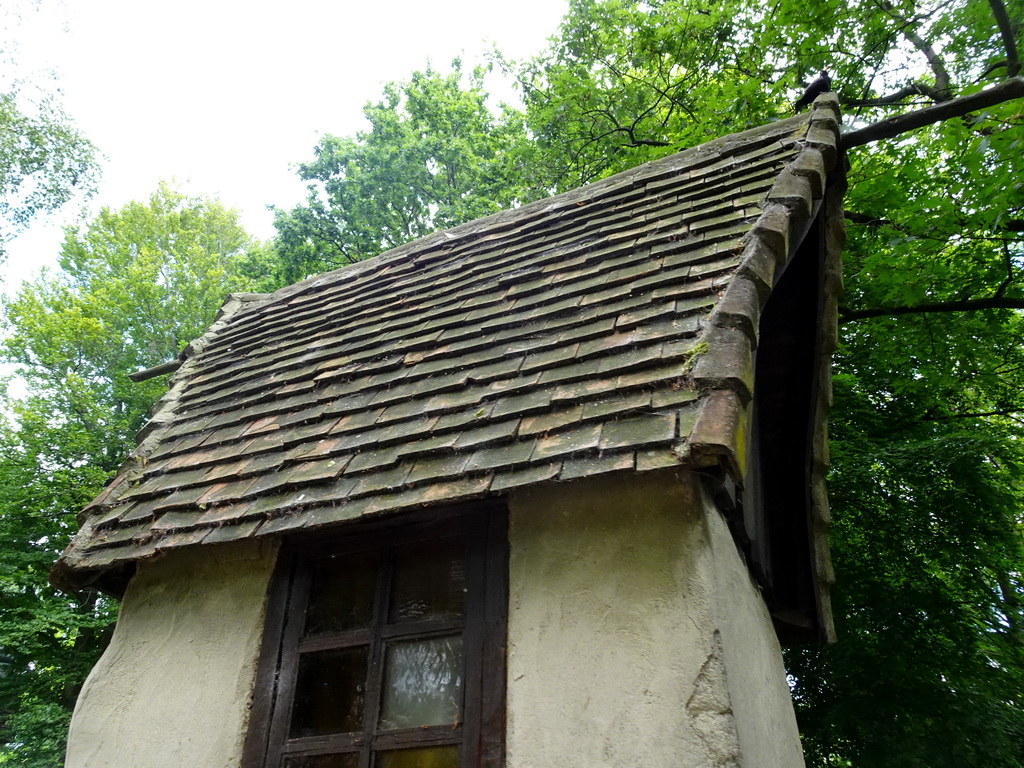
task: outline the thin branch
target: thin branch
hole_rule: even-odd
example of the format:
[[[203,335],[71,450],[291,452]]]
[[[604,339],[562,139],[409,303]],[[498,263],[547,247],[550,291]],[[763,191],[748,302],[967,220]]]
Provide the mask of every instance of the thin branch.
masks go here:
[[[928,303],[910,306],[881,307],[859,310],[853,310],[841,308],[839,314],[839,322],[843,323],[876,317],[897,316],[909,314],[920,314],[974,311],[984,309],[1024,309],[1024,298],[989,297],[990,298]]]
[[[613,127],[594,140],[598,140],[616,133],[624,133],[630,141],[625,146],[633,148],[641,146],[654,146],[659,147],[672,146],[671,142],[661,140],[636,138],[635,134],[636,122],[643,118],[643,114],[629,126],[619,124],[614,115],[607,109],[593,109],[583,114],[588,116],[599,115],[604,116]],[[598,122],[594,120],[594,125]]]
[[[994,411],[971,413],[961,413],[938,415],[926,415],[922,417],[922,421],[942,421],[955,419],[976,418],[982,418],[996,416],[1002,416],[1012,418],[1016,416],[1018,412],[1017,410],[992,410]]]
[[[936,78],[935,96],[933,98],[938,102],[950,101],[953,97],[950,87],[950,77],[943,64],[941,59],[929,43],[922,38],[913,29],[904,29],[904,34],[911,43],[920,50],[927,60]]]
[[[885,218],[847,209],[843,209],[844,218],[851,223],[876,228],[888,227],[898,231],[912,233],[922,239],[929,239],[925,234],[915,233],[907,226]],[[997,232],[1024,233],[1024,219],[1013,218],[1004,220],[994,227]],[[963,239],[976,240],[986,240],[1003,239],[999,235],[981,236],[970,236],[960,235]],[[944,236],[940,238],[934,236],[930,239],[949,239]],[[1018,238],[1010,238],[1013,242]]]
[[[1000,60],[991,63],[978,77],[975,81],[975,83],[981,83],[990,75],[997,70],[1001,68],[1008,67],[1008,62],[1005,60]]]
[[[998,298],[1003,297],[1004,292],[1013,282],[1015,278],[1013,259],[1007,241],[1003,239],[1002,246],[1003,260],[1007,274],[996,290],[994,296]]]
[[[935,88],[926,84],[914,81],[900,90],[886,96],[873,99],[849,99],[843,100],[842,105],[852,107],[866,107],[889,106],[900,102],[909,97],[917,95],[926,97],[937,103],[948,99],[940,98],[940,92]]]
[[[632,129],[627,132],[631,139],[631,143],[627,144],[628,147],[634,148],[642,146],[663,147],[671,146],[673,144],[667,141],[648,139],[638,139],[634,137]]]
[[[847,133],[842,136],[842,146],[847,149],[894,136],[948,119],[962,116],[976,110],[983,109],[1024,96],[1024,77],[1018,76],[1005,81],[989,89],[983,91],[912,112],[892,117],[869,125],[864,128]]]
[[[1007,77],[1016,77],[1022,72],[1018,50],[1016,45],[1014,25],[1009,16],[1002,0],[988,0],[997,24],[1007,53]]]
[[[857,224],[874,227],[890,227],[902,230],[903,228],[892,221],[888,219],[878,217],[871,215],[845,209],[843,210],[844,218],[852,223]]]

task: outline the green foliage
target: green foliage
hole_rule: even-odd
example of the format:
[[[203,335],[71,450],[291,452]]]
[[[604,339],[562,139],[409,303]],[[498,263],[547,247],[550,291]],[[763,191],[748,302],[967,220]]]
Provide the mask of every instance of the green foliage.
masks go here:
[[[871,333],[863,335],[844,349],[836,384],[838,418],[833,421],[833,473],[830,491],[836,516],[832,539],[838,581],[834,599],[840,642],[827,649],[789,649],[787,666],[798,682],[795,693],[809,765],[871,766],[1019,766],[1024,764],[1024,721],[1019,704],[1024,685],[1024,617],[1020,605],[1022,548],[1020,521],[1020,451],[1013,431],[999,420],[921,419],[918,387],[902,387],[896,392],[876,391]]]
[[[971,310],[971,302],[1024,296],[1021,235],[1001,225],[1020,214],[1020,153],[1008,149],[1021,140],[1021,127],[1012,125],[1012,106],[984,117],[948,123],[917,135],[856,152],[847,204],[859,223],[850,227],[845,256],[847,317],[838,354],[830,484],[835,522],[832,539],[838,581],[834,593],[839,643],[833,648],[792,652],[788,659],[810,765],[921,766],[1024,765],[1024,624],[1020,420],[1024,407],[1024,319],[1018,310],[993,307]],[[894,311],[931,306],[936,310],[898,314]],[[984,146],[979,125],[993,138]]]
[[[0,765],[46,767],[63,765],[64,735],[78,689],[102,648],[116,609],[114,603],[93,593],[70,600],[47,584],[47,574],[56,556],[74,532],[75,513],[106,480],[108,473],[96,466],[81,464],[94,442],[82,439],[84,430],[39,430],[39,414],[24,413],[23,426],[18,432],[5,425],[0,438],[0,594]],[[68,438],[70,445],[61,445],[62,438]]]
[[[0,256],[4,255],[3,244],[21,231],[39,214],[57,210],[79,193],[91,193],[98,171],[94,146],[75,129],[67,116],[51,96],[27,106],[16,90],[0,94]]]
[[[641,3],[620,1],[572,0],[559,34],[546,54],[515,69],[527,107],[527,123],[537,142],[536,172],[551,188],[562,191],[719,136],[752,127],[782,114],[787,107],[779,86],[773,85],[773,72],[750,43],[752,25],[763,13],[763,4],[680,0]]]
[[[508,208],[531,194],[518,157],[526,137],[521,115],[508,108],[495,115],[489,108],[483,86],[484,70],[479,68],[465,74],[457,60],[451,73],[443,75],[430,69],[414,73],[408,82],[386,84],[381,101],[367,104],[363,111],[370,128],[347,139],[326,135],[315,149],[315,159],[299,166],[299,176],[310,184],[307,202],[289,211],[276,210],[277,244],[290,280],[364,259],[429,233]]]
[[[6,422],[0,425],[0,710],[0,765],[46,768],[62,765],[66,725],[79,688],[104,646],[117,608],[113,601],[90,591],[69,599],[46,584],[49,568],[76,530],[75,516],[121,465],[154,400],[166,390],[166,378],[133,384],[128,373],[174,358],[187,342],[203,333],[228,292],[261,288],[254,274],[270,264],[267,248],[253,241],[239,225],[236,214],[211,200],[186,197],[163,184],[147,203],[130,203],[117,211],[105,209],[86,227],[68,230],[56,273],[44,273],[3,304],[3,360],[14,364],[28,393],[1,399]]]

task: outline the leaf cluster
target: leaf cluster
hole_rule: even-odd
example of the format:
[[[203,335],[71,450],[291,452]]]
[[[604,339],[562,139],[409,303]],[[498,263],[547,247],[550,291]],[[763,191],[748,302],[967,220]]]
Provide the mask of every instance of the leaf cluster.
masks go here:
[[[4,253],[2,245],[20,232],[39,214],[55,211],[80,193],[87,195],[94,191],[98,170],[95,147],[73,125],[61,108],[52,97],[43,98],[34,104],[27,104],[16,89],[0,95],[0,257]]]
[[[67,722],[80,686],[108,640],[117,608],[112,600],[87,591],[69,599],[46,583],[49,568],[77,530],[76,514],[95,496],[121,464],[155,400],[166,390],[166,379],[132,383],[128,374],[176,357],[186,343],[204,332],[228,292],[259,288],[269,253],[240,227],[236,214],[215,201],[185,196],[164,183],[145,203],[130,203],[119,210],[105,209],[88,225],[67,230],[57,272],[42,274],[2,303],[4,332],[0,354],[17,372],[25,394],[0,397],[0,643],[0,764],[46,768],[61,765]]]
[[[442,74],[430,69],[414,73],[407,82],[386,84],[381,100],[367,104],[362,111],[370,127],[352,137],[325,136],[316,147],[314,160],[299,165],[299,176],[308,183],[307,202],[290,210],[275,210],[278,250],[290,280],[364,259],[434,231],[508,208],[532,195],[519,158],[526,135],[521,114],[505,107],[493,113],[482,85],[486,71],[479,67],[465,73],[456,60],[450,73]]]

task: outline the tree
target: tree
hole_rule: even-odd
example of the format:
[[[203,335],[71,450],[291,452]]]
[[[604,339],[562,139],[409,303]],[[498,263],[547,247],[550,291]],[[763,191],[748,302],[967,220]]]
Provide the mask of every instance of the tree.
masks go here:
[[[75,516],[121,465],[154,400],[166,390],[166,378],[132,383],[128,374],[175,357],[186,343],[204,332],[228,292],[261,288],[249,274],[267,262],[266,250],[244,232],[235,213],[214,201],[186,196],[162,184],[146,203],[131,203],[116,211],[105,209],[87,226],[68,230],[56,273],[44,273],[3,304],[3,360],[14,364],[28,394],[3,396],[4,423],[0,425],[0,687],[0,765],[43,767],[61,766],[67,722],[79,688],[103,647],[117,608],[112,600],[87,592],[69,599],[46,584],[49,568],[77,528]]]
[[[528,128],[536,139],[535,173],[552,189],[563,191],[724,134],[749,128],[782,115],[786,108],[781,96],[785,85],[774,82],[775,71],[751,49],[752,28],[765,18],[763,4],[735,0],[727,3],[681,0],[650,2],[574,0],[547,52],[520,65],[504,60],[505,70],[518,80],[526,106]]]
[[[0,255],[3,255],[3,244],[19,233],[39,214],[56,211],[81,191],[90,192],[93,188],[97,170],[94,146],[75,129],[66,115],[52,98],[39,102],[29,109],[21,109],[17,90],[0,94]]]
[[[99,171],[94,145],[77,130],[59,103],[55,86],[51,81],[46,89],[12,75],[17,69],[15,44],[10,40],[0,40],[0,61],[4,66],[4,75],[0,82],[0,257],[4,256],[4,244],[26,228],[35,217],[59,209],[80,193],[86,196],[93,192]],[[22,2],[15,2],[0,11],[3,32],[13,36],[20,19],[34,10]]]
[[[371,127],[349,138],[326,135],[315,149],[315,159],[299,166],[299,176],[309,183],[307,202],[289,211],[276,210],[277,245],[290,280],[348,264],[374,255],[434,231],[504,209],[533,195],[518,156],[526,137],[521,115],[511,109],[491,113],[483,86],[484,68],[464,73],[457,59],[447,76],[429,69],[414,73],[408,82],[387,84],[380,102],[366,104],[363,113]]]

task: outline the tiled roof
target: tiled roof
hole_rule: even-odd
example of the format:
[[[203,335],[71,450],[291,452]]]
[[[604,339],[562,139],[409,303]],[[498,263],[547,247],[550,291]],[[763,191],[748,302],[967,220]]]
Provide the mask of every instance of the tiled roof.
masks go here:
[[[555,197],[438,233],[358,264],[310,279],[268,295],[234,295],[208,333],[190,346],[136,452],[109,486],[81,515],[81,530],[54,570],[58,584],[86,583],[96,573],[168,548],[286,533],[365,516],[504,493],[521,485],[626,470],[638,471],[721,462],[737,467],[735,423],[749,397],[758,313],[789,250],[790,233],[802,232],[836,157],[838,105],[825,97],[807,114],[724,138]]]

